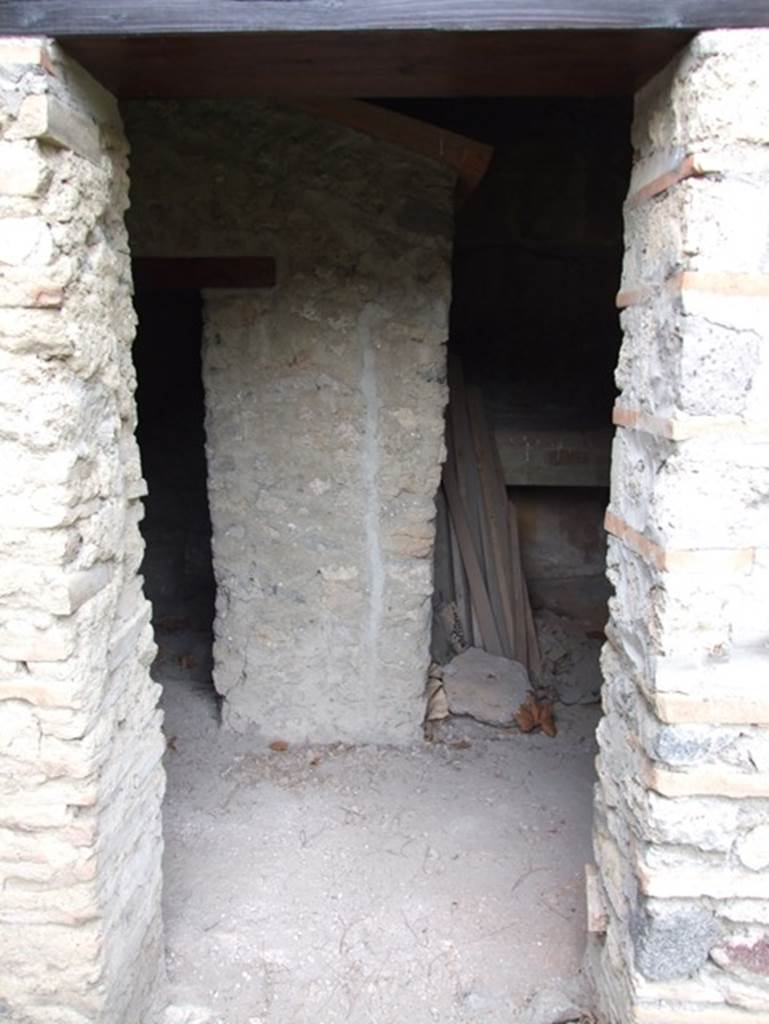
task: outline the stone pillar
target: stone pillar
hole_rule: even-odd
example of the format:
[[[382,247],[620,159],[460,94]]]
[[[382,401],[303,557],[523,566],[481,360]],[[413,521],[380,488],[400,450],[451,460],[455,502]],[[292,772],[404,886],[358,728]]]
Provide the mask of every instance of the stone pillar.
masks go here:
[[[114,99],[54,47],[41,40],[1,39],[0,44],[0,659],[0,977],[0,1018],[39,1024],[132,1024],[146,1020],[162,961],[160,910],[162,746],[156,687],[147,673],[155,649],[137,570],[143,553],[138,526],[143,486],[135,439],[134,377],[130,353],[134,328],[128,248],[122,217],[127,204],[127,149]]]
[[[277,260],[277,285],[273,290],[209,291],[205,294],[203,372],[205,386],[208,477],[217,596],[213,681],[223,697],[224,723],[270,740],[402,742],[420,738],[429,655],[435,498],[443,457],[443,411],[447,399],[445,357],[450,286],[453,174],[449,169],[343,127],[265,102],[132,103],[125,108],[133,153],[131,235],[136,256],[265,255]]]
[[[594,837],[603,906],[592,909],[594,965],[605,1021],[651,1024],[767,1024],[769,1008],[769,30],[703,33],[637,96],[633,137],[635,164],[626,207],[626,254],[619,305],[624,308],[610,508],[609,574],[615,588],[603,661],[605,680]]]

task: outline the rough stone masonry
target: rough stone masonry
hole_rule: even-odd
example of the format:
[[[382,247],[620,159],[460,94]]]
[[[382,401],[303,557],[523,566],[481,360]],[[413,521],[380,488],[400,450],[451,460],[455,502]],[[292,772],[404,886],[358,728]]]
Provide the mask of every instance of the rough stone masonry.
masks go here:
[[[769,31],[706,32],[637,95],[633,133],[635,164],[625,209],[626,249],[620,304],[624,337],[617,374],[619,388],[609,512],[609,574],[615,588],[603,661],[605,680],[594,832],[607,932],[594,942],[594,965],[605,1020],[649,1024],[767,1024],[769,1017],[769,482]]]
[[[769,32],[704,33],[638,96],[634,134],[636,164],[626,209],[628,247],[621,298],[624,331],[609,526],[612,600],[595,824],[600,913],[594,914],[593,964],[604,1020],[616,1024],[768,1024],[769,1008],[769,733],[767,597],[769,593]],[[433,497],[440,460],[448,237],[448,182],[431,168],[289,112],[254,107],[253,117],[203,103],[189,123],[157,108],[157,144],[143,150],[137,117],[138,236],[147,255],[223,255],[258,249],[278,257],[280,284],[272,295],[209,294],[206,351],[212,499],[220,596],[216,651],[233,726],[258,717],[267,736],[299,720],[303,734],[337,721],[352,732],[405,739],[418,724],[418,682],[426,655]],[[8,39],[0,41],[0,715],[2,794],[0,802],[0,1014],[17,1024],[134,1024],[150,1020],[150,997],[163,963],[159,914],[161,736],[148,664],[154,651],[139,576],[142,484],[135,442],[129,259],[122,217],[127,203],[126,145],[113,100],[48,44]],[[205,189],[181,203],[196,161],[208,171]]]
[[[0,1018],[19,1024],[135,1024],[146,1019],[163,962],[160,914],[162,747],[156,687],[147,672],[155,650],[138,572],[143,550],[138,526],[144,489],[135,439],[134,378],[130,350],[134,327],[128,247],[122,216],[127,204],[127,151],[114,99],[52,46],[38,40],[1,39],[0,44],[0,960]]]
[[[126,129],[132,146],[132,208],[128,220],[133,254],[144,256],[266,255],[276,257],[278,282],[275,290],[206,291],[204,354],[208,480],[217,593],[213,677],[228,726],[273,740],[405,742],[420,737],[428,659],[435,499],[443,456],[443,411],[446,400],[445,347],[450,289],[453,174],[443,167],[295,110],[258,102],[127,103]]]

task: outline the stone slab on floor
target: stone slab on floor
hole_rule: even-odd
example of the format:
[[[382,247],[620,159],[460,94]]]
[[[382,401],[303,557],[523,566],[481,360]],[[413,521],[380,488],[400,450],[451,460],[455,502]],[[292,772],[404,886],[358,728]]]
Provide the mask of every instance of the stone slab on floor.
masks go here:
[[[515,712],[525,698],[530,686],[530,681],[526,668],[518,662],[491,654],[477,647],[470,647],[452,659],[442,670],[443,684],[450,714],[462,716],[466,715],[485,723],[504,726],[512,724]]]

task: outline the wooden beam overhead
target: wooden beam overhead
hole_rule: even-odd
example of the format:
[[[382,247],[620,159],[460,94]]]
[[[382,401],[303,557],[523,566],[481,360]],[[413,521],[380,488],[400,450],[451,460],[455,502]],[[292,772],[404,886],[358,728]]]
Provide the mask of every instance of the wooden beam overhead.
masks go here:
[[[434,30],[451,31],[501,31],[617,29],[690,29],[769,26],[769,4],[764,0],[204,0],[4,0],[0,5],[0,33],[43,33],[63,38],[78,35],[129,35],[288,31]]]
[[[164,36],[72,36],[63,40],[64,48],[119,98],[233,99],[261,97],[382,97],[629,96],[684,47],[693,33],[679,30],[646,31],[414,32],[300,32]]]
[[[216,288],[263,288],[275,286],[276,281],[275,260],[267,257],[235,258],[212,257],[206,258],[161,258],[137,257],[132,260],[134,284],[137,289],[158,290],[170,290]]]
[[[333,121],[382,141],[387,142],[454,169],[464,184],[466,194],[472,191],[484,177],[493,156],[494,148],[486,144],[405,115],[368,103],[353,100],[313,99],[301,99],[290,105],[314,116]]]

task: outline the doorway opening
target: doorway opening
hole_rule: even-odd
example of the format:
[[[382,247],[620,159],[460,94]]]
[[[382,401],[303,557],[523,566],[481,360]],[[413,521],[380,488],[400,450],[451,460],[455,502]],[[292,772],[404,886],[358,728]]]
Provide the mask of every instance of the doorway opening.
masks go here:
[[[158,649],[152,675],[163,683],[163,706],[173,705],[174,730],[185,721],[178,715],[189,706],[191,693],[203,713],[218,716],[218,699],[212,683],[212,649],[215,594],[211,547],[211,523],[208,504],[204,422],[205,412],[201,370],[202,302],[198,289],[159,289],[138,287],[134,300],[139,322],[133,352],[137,378],[138,439],[148,493],[145,499],[145,516],[141,526],[146,550],[141,568],[146,594],[153,606],[153,626]],[[167,731],[167,742],[174,747],[174,733]]]
[[[429,103],[424,111],[456,130],[476,133],[494,148],[495,158],[483,182],[458,212],[455,240],[452,319],[449,343],[451,396],[447,426],[448,457],[438,504],[432,654],[437,664],[435,722],[451,709],[452,695],[460,718],[471,717],[470,691],[479,691],[475,674],[493,670],[493,656],[504,655],[525,667],[499,684],[519,702],[528,701],[520,720],[530,726],[528,711],[545,715],[548,730],[552,711],[563,717],[566,708],[599,704],[601,675],[599,661],[609,597],[603,518],[608,499],[615,369],[620,345],[619,319],[613,305],[623,254],[621,210],[630,170],[629,102],[564,99]],[[481,721],[495,715],[481,700],[476,709]],[[447,685],[440,687],[441,666],[449,664]],[[462,651],[483,648],[489,659]]]
[[[135,194],[129,224],[135,254],[274,256],[279,270],[275,289],[222,290],[206,301],[204,377],[217,582],[217,685],[224,691],[226,729],[219,729],[211,677],[210,630],[214,596],[205,479],[198,295],[139,296],[139,434],[149,485],[146,575],[160,625],[157,675],[166,688],[168,738],[164,909],[170,978],[178,1005],[202,1006],[216,1019],[363,1021],[377,1019],[545,1022],[545,1014],[586,1008],[580,970],[586,935],[584,867],[589,860],[599,673],[597,657],[606,609],[601,522],[607,495],[612,384],[620,333],[613,307],[621,259],[621,202],[629,164],[627,103],[502,100],[385,103],[385,107],[492,144],[496,155],[486,178],[454,214],[452,312],[447,331],[452,206],[449,176],[369,139],[263,103],[127,104]],[[448,734],[422,742],[431,606],[440,611],[433,575],[434,498],[440,478],[447,335],[450,355],[480,394],[519,525],[521,559],[555,708],[557,736],[496,726],[458,714]],[[184,435],[196,439],[196,469],[163,476]],[[164,618],[194,622],[205,654],[163,628]],[[168,378],[185,358],[186,395],[169,397]],[[141,384],[153,359],[158,387]],[[587,690],[575,697],[575,665]]]

